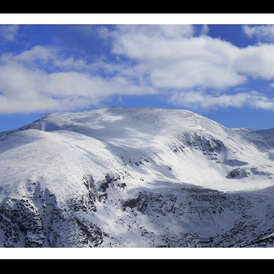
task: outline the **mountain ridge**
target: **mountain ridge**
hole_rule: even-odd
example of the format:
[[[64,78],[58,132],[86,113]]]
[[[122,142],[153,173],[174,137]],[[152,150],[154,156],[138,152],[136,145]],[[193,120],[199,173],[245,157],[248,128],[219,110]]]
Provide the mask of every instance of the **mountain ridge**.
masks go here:
[[[17,130],[0,133],[0,236],[0,246],[7,247],[231,247],[272,246],[273,242],[274,223],[270,216],[274,215],[274,206],[272,201],[274,181],[273,163],[274,159],[274,144],[273,129],[258,131],[247,129],[231,129],[207,118],[189,111],[152,108],[106,108],[95,110],[71,113],[59,113],[49,114]]]

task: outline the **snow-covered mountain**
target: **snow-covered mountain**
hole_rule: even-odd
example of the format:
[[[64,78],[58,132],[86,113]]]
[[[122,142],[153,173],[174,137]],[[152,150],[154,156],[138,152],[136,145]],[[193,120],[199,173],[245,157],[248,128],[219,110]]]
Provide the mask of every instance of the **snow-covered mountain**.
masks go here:
[[[235,129],[227,128],[209,119],[189,111],[151,108],[107,108],[75,113],[61,113],[49,114],[38,120],[17,130],[0,132],[0,247],[274,247],[274,129],[255,131],[243,128]]]

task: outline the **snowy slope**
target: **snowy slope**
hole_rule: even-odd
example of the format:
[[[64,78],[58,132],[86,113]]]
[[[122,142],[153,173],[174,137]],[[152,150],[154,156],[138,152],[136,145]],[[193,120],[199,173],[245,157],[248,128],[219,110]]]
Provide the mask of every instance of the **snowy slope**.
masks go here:
[[[255,131],[247,129],[229,129],[213,121],[189,111],[147,108],[107,108],[103,109],[74,113],[60,113],[50,114],[16,131],[0,132],[0,246],[29,247],[220,247],[247,246],[272,246],[272,236],[274,232],[274,206],[272,201],[274,181],[274,129]]]

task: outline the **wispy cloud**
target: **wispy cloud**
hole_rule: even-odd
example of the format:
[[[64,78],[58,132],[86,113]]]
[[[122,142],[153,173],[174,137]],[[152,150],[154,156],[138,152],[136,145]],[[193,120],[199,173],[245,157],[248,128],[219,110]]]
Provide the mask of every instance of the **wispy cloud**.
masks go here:
[[[82,28],[85,34],[98,31],[100,38],[108,41],[111,52],[106,56],[100,56],[95,60],[87,56],[77,57],[63,53],[62,48],[38,45],[16,54],[8,52],[0,56],[0,113],[73,110],[99,105],[102,101],[114,95],[121,96],[125,95],[166,94],[170,103],[183,106],[200,106],[206,109],[231,106],[236,107],[248,106],[254,108],[273,109],[273,99],[257,91],[243,92],[242,85],[252,79],[263,79],[273,81],[274,75],[274,44],[262,44],[240,48],[224,40],[208,37],[209,27],[204,25],[199,37],[192,25],[119,25],[110,27]],[[233,93],[228,92],[233,88]]]
[[[274,25],[262,25],[256,26],[244,25],[242,28],[245,34],[250,38],[255,38],[259,40],[268,41],[274,41]]]
[[[16,36],[19,29],[19,25],[7,25],[5,26],[1,26],[0,29],[0,34],[3,40],[4,39],[6,41],[12,42],[13,41],[16,39]]]
[[[202,31],[202,35],[203,34],[205,35],[209,33],[209,26],[207,25],[203,25]]]
[[[175,105],[183,105],[186,107],[201,107],[205,111],[214,108],[214,109],[219,108],[236,107],[238,108],[246,106],[256,109],[274,110],[274,98],[269,98],[262,94],[256,91],[247,92],[243,93],[231,94],[227,94],[227,93],[219,95],[215,95],[204,92],[194,91],[190,91],[186,92],[174,92],[170,98],[169,102]]]
[[[132,82],[130,78],[127,78],[120,74],[115,73],[118,69],[110,64],[104,64],[103,62],[87,63],[83,59],[65,58],[59,55],[59,51],[54,48],[37,46],[29,50],[16,55],[10,53],[2,55],[0,62],[0,89],[1,93],[0,108],[1,113],[25,113],[37,111],[56,111],[80,109],[98,105],[100,101],[115,94],[125,95],[139,95],[152,93],[156,92],[154,88],[145,86]],[[109,77],[103,77],[94,72],[103,69],[106,75],[110,72]]]

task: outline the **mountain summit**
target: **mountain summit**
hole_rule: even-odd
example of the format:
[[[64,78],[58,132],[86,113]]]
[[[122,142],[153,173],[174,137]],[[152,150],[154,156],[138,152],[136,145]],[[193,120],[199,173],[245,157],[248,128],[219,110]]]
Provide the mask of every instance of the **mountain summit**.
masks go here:
[[[0,132],[0,247],[252,247],[273,246],[274,218],[274,206],[273,202],[274,188],[274,129],[252,131],[244,128],[232,129],[189,111],[152,108],[109,108],[73,113],[58,113],[50,114],[30,124],[13,131]]]

